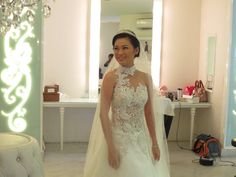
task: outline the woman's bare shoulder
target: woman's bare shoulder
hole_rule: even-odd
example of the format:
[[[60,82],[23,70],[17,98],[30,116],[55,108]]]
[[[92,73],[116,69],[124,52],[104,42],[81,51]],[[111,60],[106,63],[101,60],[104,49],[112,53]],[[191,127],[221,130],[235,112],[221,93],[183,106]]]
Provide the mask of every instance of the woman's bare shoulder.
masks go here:
[[[147,73],[137,70],[137,72],[138,76],[144,80],[146,82],[150,82],[148,81],[152,80],[151,75]]]
[[[104,77],[103,80],[103,82],[109,82],[107,83],[111,82],[115,82],[117,77],[116,73],[115,75],[116,71],[117,70],[112,70],[108,72],[107,72]]]

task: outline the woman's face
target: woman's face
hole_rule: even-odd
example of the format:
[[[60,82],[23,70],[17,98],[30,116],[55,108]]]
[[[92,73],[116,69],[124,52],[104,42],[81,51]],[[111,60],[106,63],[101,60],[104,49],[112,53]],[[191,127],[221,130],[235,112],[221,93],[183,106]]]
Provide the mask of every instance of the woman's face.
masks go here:
[[[119,64],[125,67],[129,67],[133,66],[134,62],[135,55],[138,53],[139,49],[137,48],[135,49],[128,38],[118,38],[115,42],[113,50],[114,50],[114,54],[116,59]]]

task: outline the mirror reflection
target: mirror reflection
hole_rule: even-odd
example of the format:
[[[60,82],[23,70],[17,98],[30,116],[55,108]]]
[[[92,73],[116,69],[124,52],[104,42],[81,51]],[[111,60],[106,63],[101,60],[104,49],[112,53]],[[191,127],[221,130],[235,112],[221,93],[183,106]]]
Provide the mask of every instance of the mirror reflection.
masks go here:
[[[215,61],[216,45],[216,36],[214,35],[208,37],[208,42],[207,59],[207,88],[208,90],[212,90],[213,89],[213,85],[215,69]]]
[[[127,1],[123,0],[115,0],[111,1],[107,0],[101,0],[101,17],[100,48],[100,52],[99,75],[99,79],[103,79],[102,78],[113,56],[112,43],[111,45],[112,38],[117,32],[120,29],[129,29],[135,32],[135,33],[140,40],[145,52],[148,54],[149,59],[151,59],[152,37],[152,21],[153,15],[152,17],[153,0],[131,0]]]

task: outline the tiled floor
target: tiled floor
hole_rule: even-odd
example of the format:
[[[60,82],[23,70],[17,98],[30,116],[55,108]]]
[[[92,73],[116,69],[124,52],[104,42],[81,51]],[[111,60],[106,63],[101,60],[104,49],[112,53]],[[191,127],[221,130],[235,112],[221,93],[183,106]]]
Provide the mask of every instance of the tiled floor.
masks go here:
[[[87,144],[81,143],[69,143],[65,144],[63,152],[59,150],[59,144],[46,144],[46,149],[44,159],[46,177],[82,177],[83,170],[85,157],[86,153]],[[220,162],[220,159],[217,159],[213,166],[209,167],[200,165],[198,162],[194,162],[198,157],[192,152],[188,150],[184,150],[179,148],[175,142],[169,142],[170,159],[171,173],[171,177],[234,177],[236,174],[236,167],[230,166],[230,163]],[[227,161],[236,162],[236,157],[232,158],[222,158],[222,160]],[[188,147],[183,142],[181,146]]]

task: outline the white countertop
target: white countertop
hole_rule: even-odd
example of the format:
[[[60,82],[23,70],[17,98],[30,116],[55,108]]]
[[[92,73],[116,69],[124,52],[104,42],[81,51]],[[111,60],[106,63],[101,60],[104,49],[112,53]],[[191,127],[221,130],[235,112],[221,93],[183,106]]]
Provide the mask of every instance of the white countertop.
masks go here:
[[[83,98],[80,98],[76,99],[67,99],[61,100],[58,102],[43,102],[43,106],[46,107],[71,107],[88,108],[95,108],[97,104],[98,100],[99,99]]]
[[[158,111],[164,114],[173,115],[174,115],[173,110],[176,108],[207,108],[211,106],[211,104],[207,102],[195,103],[185,102],[181,101],[177,101],[171,102],[170,99],[163,97],[157,97],[155,98],[157,102]],[[88,108],[96,108],[97,102],[98,104],[98,99],[96,98],[90,99],[92,98],[79,98],[75,99],[69,98],[71,99],[65,99],[61,100],[58,102],[43,102],[43,107],[69,107]]]

